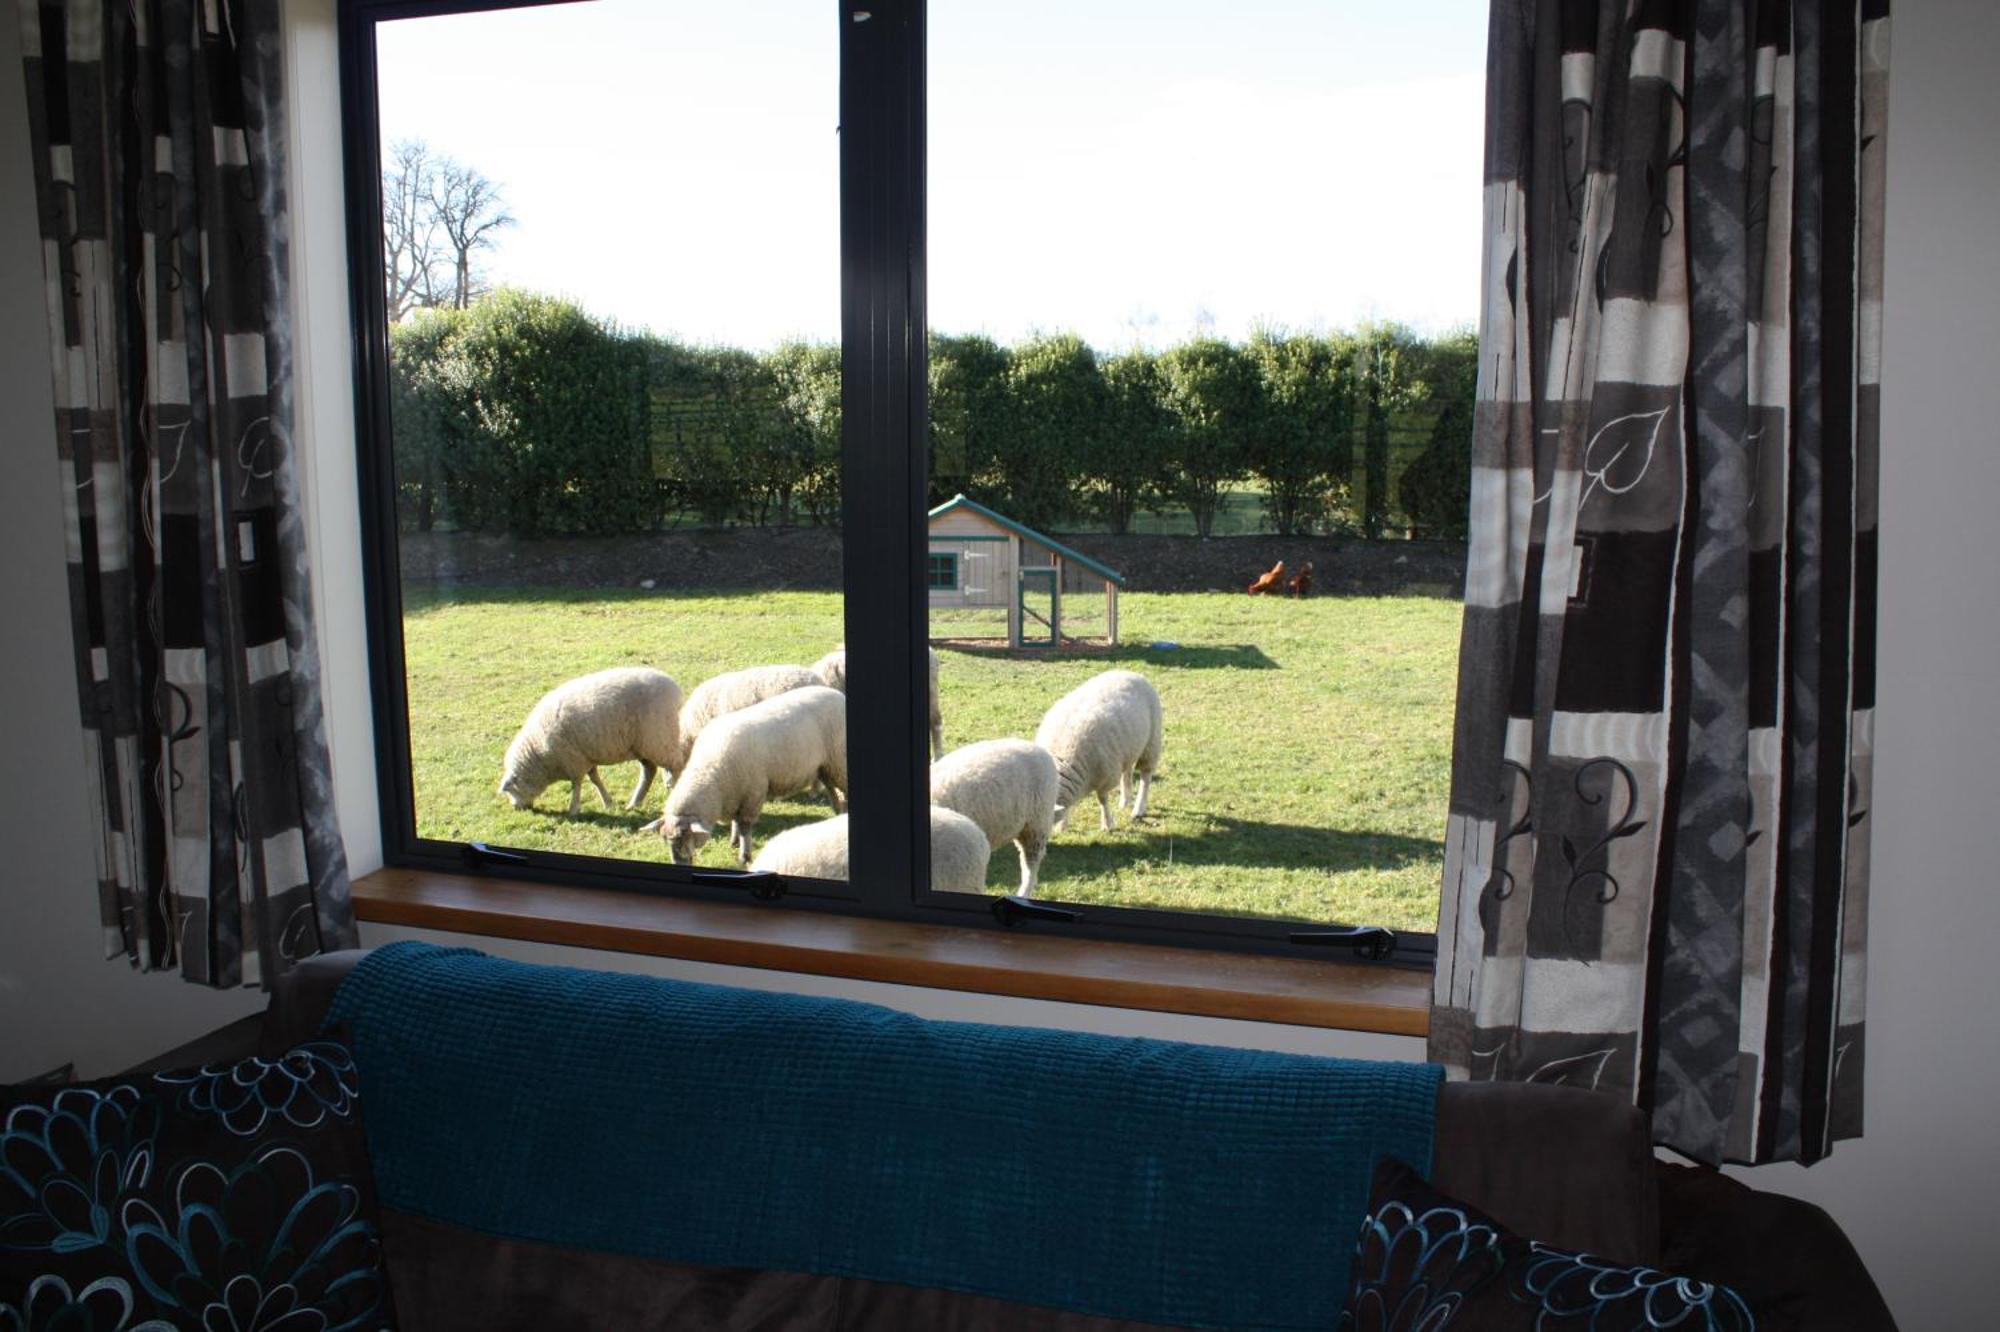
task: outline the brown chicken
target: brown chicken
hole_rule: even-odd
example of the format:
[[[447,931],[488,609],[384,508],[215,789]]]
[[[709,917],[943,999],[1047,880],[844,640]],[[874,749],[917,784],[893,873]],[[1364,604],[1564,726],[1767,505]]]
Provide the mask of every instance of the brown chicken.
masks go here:
[[[1282,586],[1286,565],[1281,559],[1273,568],[1261,575],[1247,586],[1246,592],[1251,595],[1274,592]]]
[[[1291,597],[1303,597],[1309,595],[1312,584],[1313,565],[1309,560],[1287,583],[1287,591]]]

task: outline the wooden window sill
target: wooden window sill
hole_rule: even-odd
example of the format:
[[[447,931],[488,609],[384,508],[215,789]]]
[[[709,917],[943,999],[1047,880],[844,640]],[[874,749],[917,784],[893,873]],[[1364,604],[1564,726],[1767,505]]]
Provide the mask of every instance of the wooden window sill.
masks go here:
[[[1420,971],[1138,944],[1112,943],[676,899],[613,891],[388,867],[354,883],[355,915],[367,922],[811,974],[1095,1005],[1412,1036],[1427,1034],[1430,978]]]

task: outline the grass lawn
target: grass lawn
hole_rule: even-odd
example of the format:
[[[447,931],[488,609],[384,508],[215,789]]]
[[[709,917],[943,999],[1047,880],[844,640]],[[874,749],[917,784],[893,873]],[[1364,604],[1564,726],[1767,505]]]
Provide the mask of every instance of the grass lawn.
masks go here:
[[[1040,657],[943,652],[940,693],[947,747],[1008,734],[1030,739],[1046,706],[1085,678],[1114,664],[1144,672],[1161,692],[1167,722],[1163,767],[1145,823],[1102,833],[1093,801],[1081,806],[1047,853],[1040,896],[1053,900],[1277,916],[1430,930],[1435,924],[1447,791],[1459,604],[1423,597],[1271,599],[1224,593],[1124,594],[1120,608],[1123,647],[1111,654]],[[540,693],[565,678],[615,664],[653,664],[689,689],[719,671],[774,661],[809,665],[843,636],[839,594],[806,592],[688,595],[638,591],[558,593],[477,591],[443,599],[411,593],[405,623],[417,823],[424,837],[664,862],[665,845],[636,831],[663,802],[657,787],[643,812],[622,809],[639,770],[632,763],[604,773],[620,807],[607,812],[587,785],[583,815],[567,818],[567,785],[545,792],[535,811],[517,812],[495,791],[506,744]],[[759,820],[757,840],[828,813],[823,802],[775,801]],[[989,882],[996,892],[1014,887],[1019,867],[1012,846],[996,849]],[[725,838],[703,849],[702,864],[733,866]]]

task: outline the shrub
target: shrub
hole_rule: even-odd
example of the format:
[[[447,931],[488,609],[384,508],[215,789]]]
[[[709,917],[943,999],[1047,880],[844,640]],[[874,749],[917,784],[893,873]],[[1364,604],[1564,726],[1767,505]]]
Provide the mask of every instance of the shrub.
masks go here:
[[[1436,539],[1465,539],[1468,530],[1471,444],[1475,404],[1478,355],[1476,334],[1464,332],[1433,340],[1419,350],[1419,371],[1435,413],[1426,448],[1403,472],[1398,481],[1399,500],[1415,534]]]
[[[1260,372],[1265,400],[1251,437],[1248,464],[1265,484],[1264,505],[1274,531],[1286,535],[1310,533],[1335,517],[1352,469],[1352,424],[1354,393],[1353,344],[1345,339],[1309,336],[1285,336],[1259,331],[1245,350]]]
[[[1166,403],[1166,386],[1158,356],[1137,349],[1103,362],[1105,425],[1086,439],[1078,473],[1086,488],[1081,496],[1085,510],[1106,523],[1114,534],[1126,534],[1137,510],[1159,499],[1174,456],[1176,420]]]
[[[1199,536],[1209,537],[1222,490],[1249,471],[1250,444],[1267,404],[1255,363],[1238,348],[1217,338],[1199,338],[1170,349],[1160,357],[1166,391],[1166,404],[1176,421],[1164,490],[1189,511]]]

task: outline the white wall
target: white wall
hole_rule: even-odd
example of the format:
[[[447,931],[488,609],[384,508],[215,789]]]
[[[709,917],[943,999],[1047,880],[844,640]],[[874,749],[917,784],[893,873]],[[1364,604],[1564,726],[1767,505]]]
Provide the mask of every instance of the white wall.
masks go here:
[[[1898,7],[1892,102],[1884,449],[1881,647],[1868,1075],[1868,1135],[1810,1170],[1773,1166],[1746,1173],[1757,1184],[1806,1196],[1828,1208],[1854,1238],[1908,1332],[1985,1326],[1993,1320],[1976,1257],[1991,1251],[1986,1202],[2000,1184],[2000,1023],[2000,896],[1986,849],[2000,745],[2000,707],[1991,684],[2000,655],[2000,562],[1991,551],[2000,486],[2000,308],[2000,158],[1989,137],[2000,118],[2000,86],[1988,69],[2000,46],[2000,8],[1955,0],[1902,0]],[[0,1079],[69,1059],[101,1072],[225,1019],[255,1003],[94,961],[96,948],[53,465],[45,483],[0,486],[0,621],[14,740],[0,754]],[[299,261],[307,286],[303,443],[312,450],[320,606],[343,821],[357,874],[378,864],[355,529],[334,90],[330,71],[332,0],[290,0],[300,114]],[[903,988],[494,942],[492,952],[873,999],[939,1017],[1040,1024],[1368,1057],[1418,1057],[1417,1041]],[[24,201],[0,213],[0,394],[11,457],[31,475],[49,453],[47,378],[15,35],[0,22],[0,199]],[[367,929],[371,944],[412,932]]]

